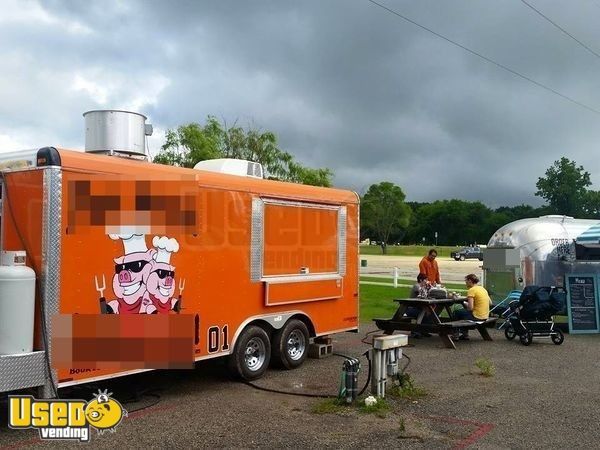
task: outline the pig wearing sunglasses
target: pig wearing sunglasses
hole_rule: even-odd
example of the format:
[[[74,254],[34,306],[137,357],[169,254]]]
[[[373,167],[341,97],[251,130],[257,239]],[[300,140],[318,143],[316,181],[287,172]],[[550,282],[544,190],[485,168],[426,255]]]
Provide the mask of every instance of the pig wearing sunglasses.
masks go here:
[[[120,235],[110,234],[111,239],[116,240],[121,239],[124,246],[124,255],[114,259],[115,265],[115,273],[113,277],[113,289],[116,299],[108,302],[108,305],[114,314],[136,314],[143,313],[144,305],[143,305],[146,295],[146,283],[152,269],[153,256],[156,252],[155,248],[148,250],[145,241],[145,235]]]
[[[151,314],[168,314],[173,308],[177,300],[174,296],[175,290],[175,267],[170,264],[171,255],[179,251],[179,245],[176,239],[172,238],[155,236],[153,240],[153,245],[156,249],[147,280],[146,285],[151,304],[146,309],[146,313]]]

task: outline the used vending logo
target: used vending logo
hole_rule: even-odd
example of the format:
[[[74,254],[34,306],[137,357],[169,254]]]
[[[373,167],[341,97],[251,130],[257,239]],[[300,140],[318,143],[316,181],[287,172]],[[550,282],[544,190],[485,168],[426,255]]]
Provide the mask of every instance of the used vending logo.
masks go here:
[[[100,435],[105,431],[115,432],[116,427],[128,413],[118,401],[110,397],[112,393],[99,390],[94,399],[88,402],[81,400],[37,400],[30,396],[9,396],[9,427],[13,429],[23,429],[34,428],[39,430],[40,438],[44,440],[77,440],[83,442],[90,442],[90,427],[95,428]]]

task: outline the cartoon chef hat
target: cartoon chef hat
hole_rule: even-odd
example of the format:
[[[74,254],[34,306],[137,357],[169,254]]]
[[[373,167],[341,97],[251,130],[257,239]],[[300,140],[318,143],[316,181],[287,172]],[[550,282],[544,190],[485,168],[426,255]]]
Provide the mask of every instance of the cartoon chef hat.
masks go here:
[[[145,236],[142,234],[109,234],[110,238],[113,240],[117,240],[121,239],[123,243],[125,255],[133,253],[142,252],[147,252],[148,250],[145,239]]]
[[[154,257],[156,262],[162,262],[170,264],[170,258],[172,253],[178,252],[179,248],[179,245],[177,240],[173,238],[155,236],[152,241],[153,245],[157,250],[157,252]]]

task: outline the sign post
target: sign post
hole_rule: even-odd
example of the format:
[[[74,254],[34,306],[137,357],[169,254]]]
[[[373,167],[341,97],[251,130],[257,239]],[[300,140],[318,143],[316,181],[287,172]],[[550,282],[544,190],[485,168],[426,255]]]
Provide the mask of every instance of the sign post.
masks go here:
[[[435,246],[437,247],[438,232],[436,231],[434,235],[435,237]]]
[[[592,333],[596,333],[600,332],[600,323],[598,303],[598,279],[596,274],[569,274],[566,276],[569,328],[569,332],[575,334]]]

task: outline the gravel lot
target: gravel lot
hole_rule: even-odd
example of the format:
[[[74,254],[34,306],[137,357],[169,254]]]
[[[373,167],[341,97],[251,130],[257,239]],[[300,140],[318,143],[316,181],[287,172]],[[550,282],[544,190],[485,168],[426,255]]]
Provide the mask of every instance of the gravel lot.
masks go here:
[[[136,389],[160,390],[160,401],[153,406],[133,413],[120,424],[115,434],[92,435],[93,448],[233,448],[355,448],[359,447],[456,448],[570,448],[595,447],[600,439],[598,405],[600,401],[600,337],[567,335],[563,345],[555,346],[548,340],[537,339],[529,348],[505,339],[502,333],[493,331],[494,342],[485,342],[473,331],[469,342],[460,341],[456,350],[444,349],[438,337],[411,341],[405,352],[412,359],[407,371],[428,392],[427,396],[415,402],[388,397],[392,409],[382,418],[349,407],[340,413],[316,414],[312,409],[324,400],[264,392],[229,379],[221,361],[200,363],[195,371],[153,372],[118,379],[101,385],[61,391],[63,397],[91,398],[93,389],[110,387],[118,400],[126,401]],[[336,394],[343,358],[330,357],[320,360],[309,360],[299,369],[292,371],[271,370],[257,384],[264,387],[299,393]],[[0,430],[0,445],[10,448],[44,445],[65,448],[82,448],[78,445],[40,444],[35,431],[12,431],[4,425]],[[373,327],[365,323],[360,335],[348,333],[337,336],[334,341],[334,351],[359,356],[369,347],[359,341],[364,333]],[[490,359],[496,370],[495,376],[487,378],[480,375],[473,362],[481,357]],[[129,411],[156,402],[154,398],[143,396],[139,403],[125,403]],[[364,384],[367,369],[366,362],[358,382]],[[2,423],[6,424],[6,407],[2,406]]]

